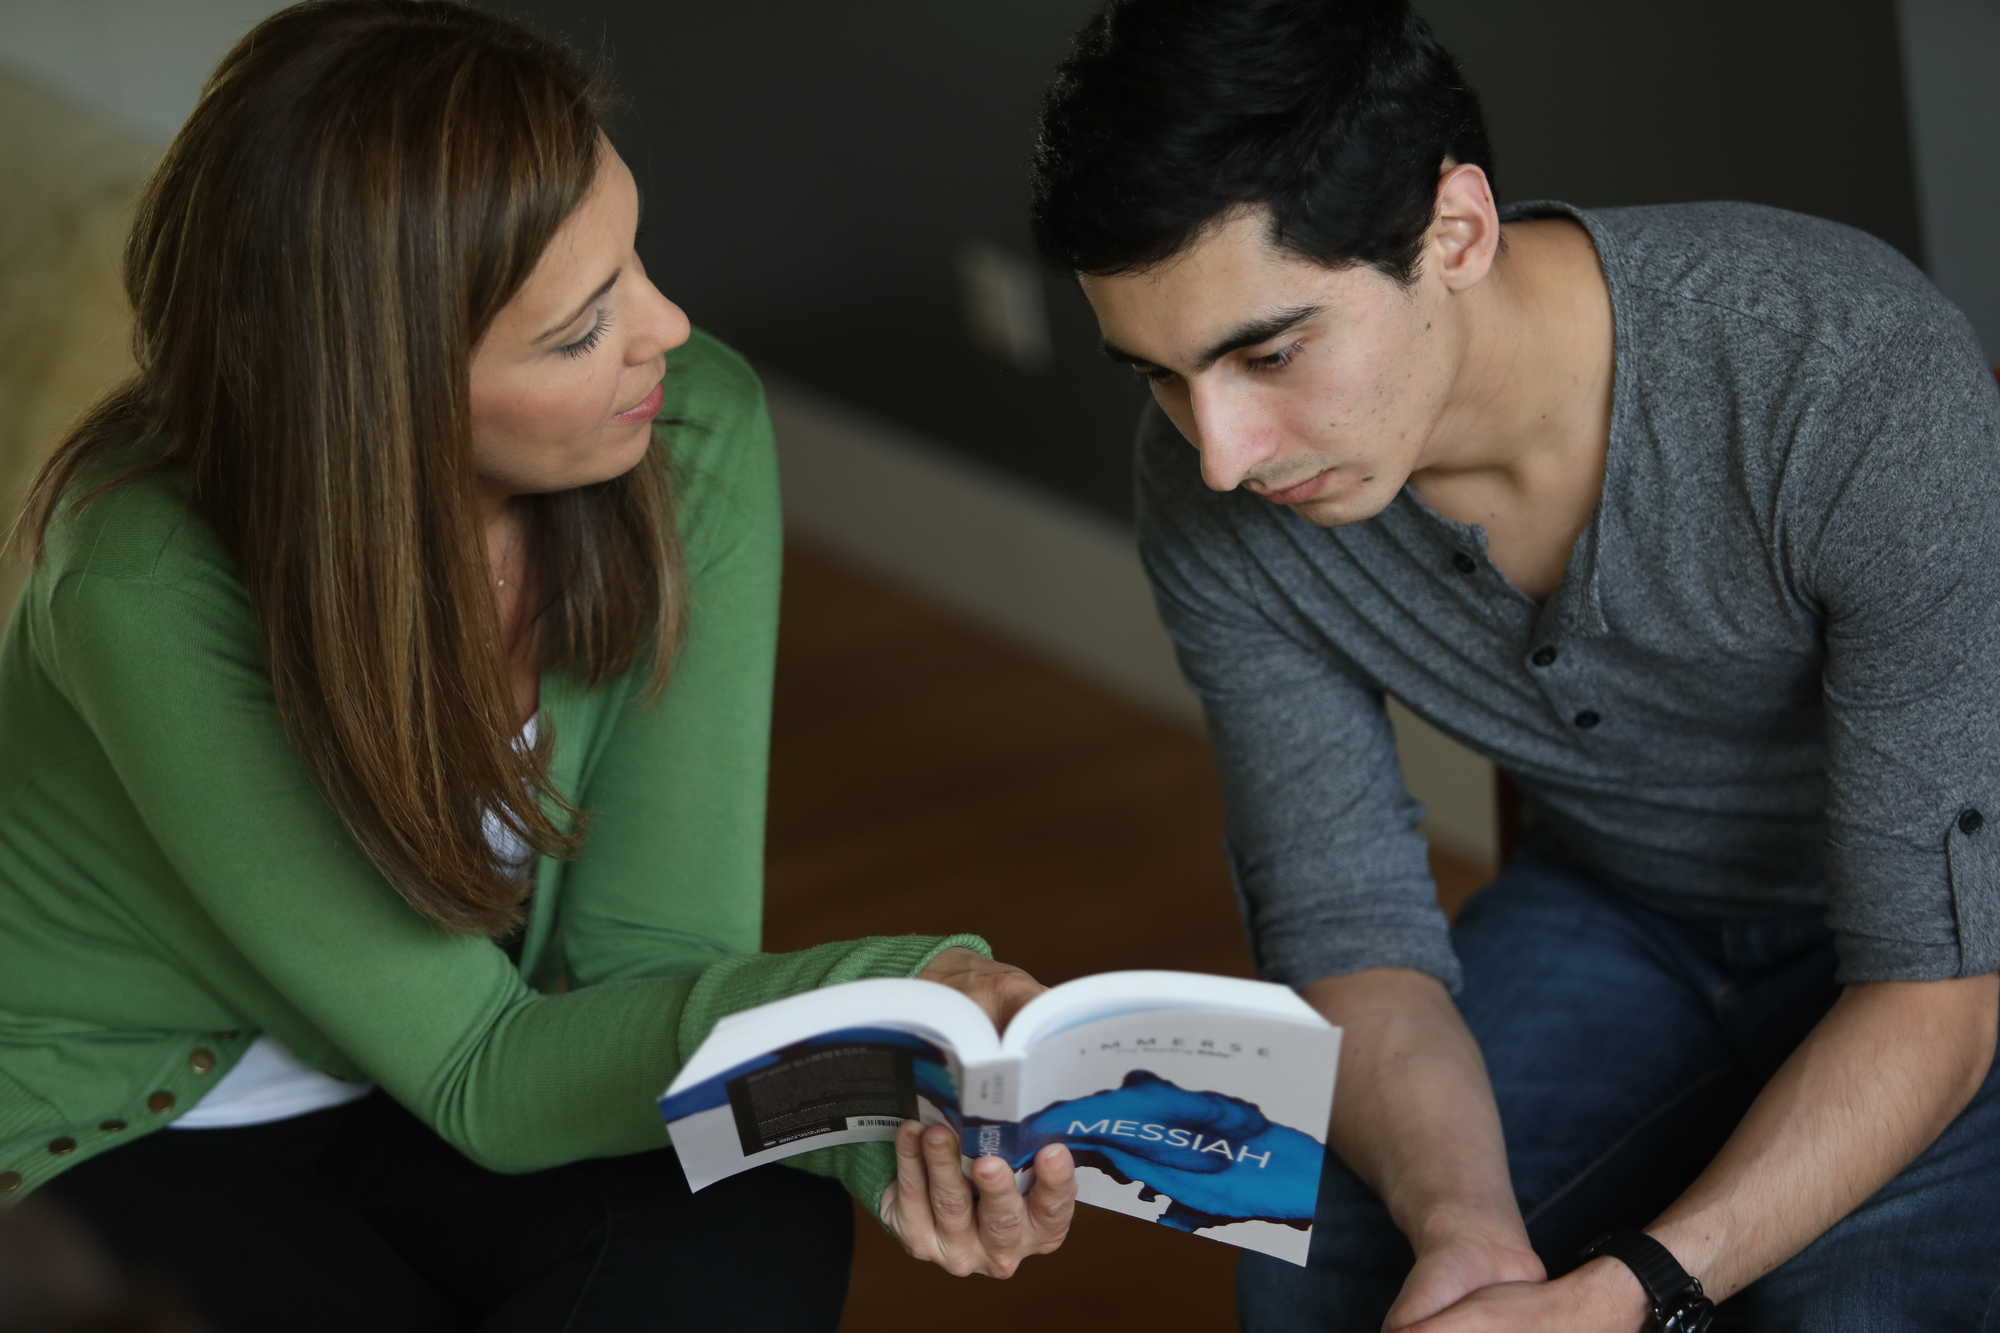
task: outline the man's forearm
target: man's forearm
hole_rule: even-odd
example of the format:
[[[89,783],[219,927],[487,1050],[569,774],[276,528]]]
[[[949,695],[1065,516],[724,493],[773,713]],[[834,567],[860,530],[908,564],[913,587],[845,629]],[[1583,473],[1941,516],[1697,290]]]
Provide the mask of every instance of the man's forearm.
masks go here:
[[[1303,988],[1304,998],[1344,1029],[1341,1068],[1330,1136],[1335,1152],[1381,1196],[1398,1226],[1421,1253],[1428,1242],[1466,1233],[1527,1249],[1526,1234],[1512,1189],[1499,1119],[1488,1075],[1476,1044],[1443,986],[1427,975],[1401,969],[1374,969],[1320,980]]]
[[[1690,1188],[1647,1229],[1721,1300],[1785,1261],[1872,1195],[1920,1154],[1965,1107],[1987,1074],[1993,1054],[2000,979],[1990,975],[1954,981],[1851,985],[1768,1084],[1721,1152]]]

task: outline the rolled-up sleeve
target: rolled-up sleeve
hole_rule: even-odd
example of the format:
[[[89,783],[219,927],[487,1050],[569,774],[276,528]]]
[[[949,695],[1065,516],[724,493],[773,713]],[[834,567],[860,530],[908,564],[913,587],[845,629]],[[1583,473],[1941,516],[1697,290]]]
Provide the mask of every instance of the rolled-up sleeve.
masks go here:
[[[1823,617],[1826,657],[1823,686],[1827,729],[1829,922],[1835,933],[1842,981],[1925,980],[1977,975],[2000,969],[2000,395],[1964,328],[1939,321],[1856,363],[1824,426],[1850,443],[1821,451],[1802,507],[1808,589]]]

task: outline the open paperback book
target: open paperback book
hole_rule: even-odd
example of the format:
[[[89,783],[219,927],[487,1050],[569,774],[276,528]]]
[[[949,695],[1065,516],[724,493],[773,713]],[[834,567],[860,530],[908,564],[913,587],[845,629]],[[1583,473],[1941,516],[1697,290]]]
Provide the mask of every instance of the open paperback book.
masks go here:
[[[1081,978],[1048,990],[1019,1010],[1001,1038],[978,1005],[956,990],[930,981],[890,979],[835,984],[721,1019],[658,1102],[692,1189],[811,1148],[891,1138],[904,1118],[952,1124],[968,1157],[995,1154],[1009,1161],[1025,1189],[1033,1155],[1048,1142],[1066,1143],[1077,1161],[1079,1200],[1303,1264],[1307,1258],[1341,1034],[1289,989],[1269,983],[1180,972],[1131,970]]]

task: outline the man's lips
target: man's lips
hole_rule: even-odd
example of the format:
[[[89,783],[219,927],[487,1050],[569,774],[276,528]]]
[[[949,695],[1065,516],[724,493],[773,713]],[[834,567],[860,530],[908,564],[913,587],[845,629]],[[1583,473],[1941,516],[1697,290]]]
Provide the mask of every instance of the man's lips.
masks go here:
[[[1297,483],[1280,490],[1266,490],[1257,492],[1262,498],[1279,505],[1293,505],[1315,498],[1336,469],[1327,468]]]

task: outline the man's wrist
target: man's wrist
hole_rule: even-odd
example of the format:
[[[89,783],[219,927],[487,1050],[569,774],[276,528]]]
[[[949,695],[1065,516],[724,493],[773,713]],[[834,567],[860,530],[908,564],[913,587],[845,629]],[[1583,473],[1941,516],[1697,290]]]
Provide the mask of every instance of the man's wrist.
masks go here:
[[[1603,1312],[1604,1328],[1639,1333],[1647,1328],[1652,1310],[1650,1299],[1634,1273],[1624,1264],[1608,1256],[1601,1256],[1588,1260],[1571,1274],[1583,1290],[1590,1309]]]
[[[1702,1284],[1680,1264],[1679,1260],[1655,1238],[1641,1231],[1608,1232],[1583,1249],[1584,1267],[1602,1267],[1607,1261],[1624,1272],[1629,1281],[1622,1289],[1639,1291],[1643,1306],[1641,1327],[1651,1333],[1706,1333],[1714,1320],[1714,1306],[1704,1293]]]
[[[1426,1210],[1407,1232],[1413,1249],[1419,1254],[1432,1250],[1471,1245],[1533,1252],[1517,1206],[1510,1197],[1494,1207],[1481,1207],[1458,1200]]]

